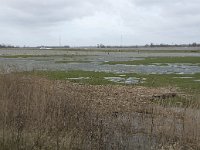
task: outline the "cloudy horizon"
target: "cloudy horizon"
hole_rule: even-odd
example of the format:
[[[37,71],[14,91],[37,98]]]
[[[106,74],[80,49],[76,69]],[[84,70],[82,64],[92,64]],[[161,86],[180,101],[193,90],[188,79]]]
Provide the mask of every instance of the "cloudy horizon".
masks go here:
[[[200,32],[199,28],[200,24],[200,0],[161,0],[100,0],[39,0],[1,0],[0,11],[0,43],[2,43],[22,46],[25,45],[29,46],[48,45],[59,45],[60,40],[62,45],[79,46],[92,45],[94,46],[100,43],[107,45],[141,45],[149,43],[164,43],[171,44],[175,43],[179,44],[184,43],[200,42]]]

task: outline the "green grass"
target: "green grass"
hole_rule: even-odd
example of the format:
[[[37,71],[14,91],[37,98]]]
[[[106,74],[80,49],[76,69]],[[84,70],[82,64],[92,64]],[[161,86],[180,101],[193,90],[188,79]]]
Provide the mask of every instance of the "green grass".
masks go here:
[[[141,60],[125,61],[114,61],[102,63],[105,64],[114,65],[118,64],[133,65],[150,65],[155,63],[159,63],[161,65],[165,65],[169,63],[184,63],[200,65],[200,57],[160,57],[154,58],[150,57],[152,58],[145,58]]]
[[[106,77],[117,76],[113,73],[99,72],[90,71],[72,70],[70,71],[39,71],[25,72],[22,74],[29,74],[39,76],[46,77],[53,80],[69,80],[69,78],[89,77],[91,79],[86,79],[74,80],[76,79],[72,80],[70,79],[71,82],[80,83],[95,85],[101,85],[112,84],[116,84],[116,83],[109,81],[103,78]]]
[[[144,77],[146,79],[144,83],[139,83],[138,85],[150,87],[160,87],[173,86],[178,87],[187,92],[194,93],[200,93],[200,82],[193,81],[196,80],[200,80],[200,73],[193,74],[189,75],[185,74],[186,75],[178,74],[144,74],[130,73],[128,74],[124,74],[127,75],[121,78],[123,78],[136,77],[141,79],[141,81]],[[109,73],[105,72],[84,71],[78,70],[72,70],[70,71],[40,71],[24,72],[24,74],[28,74],[46,77],[53,80],[66,80],[69,78],[89,77],[91,79],[75,80],[71,80],[74,82],[86,83],[95,85],[96,84],[100,85],[103,84],[118,84],[104,79],[104,77],[121,77],[120,74]],[[182,77],[192,77],[194,78],[185,79],[179,78]]]
[[[91,61],[69,61],[65,60],[67,61],[64,60],[62,61],[55,61],[55,63],[91,63]]]
[[[177,74],[128,74],[128,76],[134,76],[140,78],[146,78],[146,82],[139,84],[143,86],[154,87],[161,87],[172,86],[179,87],[180,89],[189,93],[200,93],[200,82],[193,81],[195,80],[199,80],[200,78],[200,73],[196,73],[198,74],[186,75],[188,74],[183,75]],[[192,78],[184,79],[180,77],[194,77]]]

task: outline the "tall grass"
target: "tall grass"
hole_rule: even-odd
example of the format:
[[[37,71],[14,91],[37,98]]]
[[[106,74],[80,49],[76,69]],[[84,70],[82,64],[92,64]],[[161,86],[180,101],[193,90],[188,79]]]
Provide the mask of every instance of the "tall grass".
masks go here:
[[[172,108],[164,107],[159,105],[151,104],[150,99],[153,97],[145,97],[145,93],[147,89],[118,86],[103,86],[81,85],[64,81],[58,81],[48,80],[40,77],[24,76],[12,74],[0,75],[0,149],[9,150],[26,150],[35,149],[42,150],[83,149],[171,149],[200,149],[200,115],[199,110],[192,108]],[[137,90],[140,95],[134,94]],[[141,96],[140,90],[144,94]]]

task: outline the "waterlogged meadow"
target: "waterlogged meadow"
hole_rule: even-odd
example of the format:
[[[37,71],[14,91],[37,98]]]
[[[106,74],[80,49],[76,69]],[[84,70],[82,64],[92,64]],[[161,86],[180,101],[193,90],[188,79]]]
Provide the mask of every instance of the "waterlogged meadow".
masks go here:
[[[11,50],[0,50],[0,66],[1,64],[0,87],[0,149],[10,149],[32,149],[58,150],[71,149],[139,149],[143,150],[156,149],[170,149],[174,150],[185,149],[200,149],[200,113],[199,109],[200,99],[200,55],[199,51],[192,51],[178,50],[172,51],[168,50],[164,51],[158,50],[113,50],[99,49],[91,50],[87,49],[79,50],[72,49],[52,50],[32,50],[15,49]]]

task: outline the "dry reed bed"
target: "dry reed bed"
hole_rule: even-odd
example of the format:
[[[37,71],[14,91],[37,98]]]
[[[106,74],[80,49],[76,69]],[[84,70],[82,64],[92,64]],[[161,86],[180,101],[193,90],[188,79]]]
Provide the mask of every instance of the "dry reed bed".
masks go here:
[[[109,85],[105,86],[82,85],[68,82],[69,81],[51,81],[43,78],[10,74],[0,76],[0,135],[0,145],[1,149],[88,149],[170,149],[200,149],[200,114],[197,109],[169,108],[156,105],[151,103],[152,98],[156,96],[162,97],[171,93],[175,93],[177,89],[171,88],[154,88],[138,87],[116,86]]]

